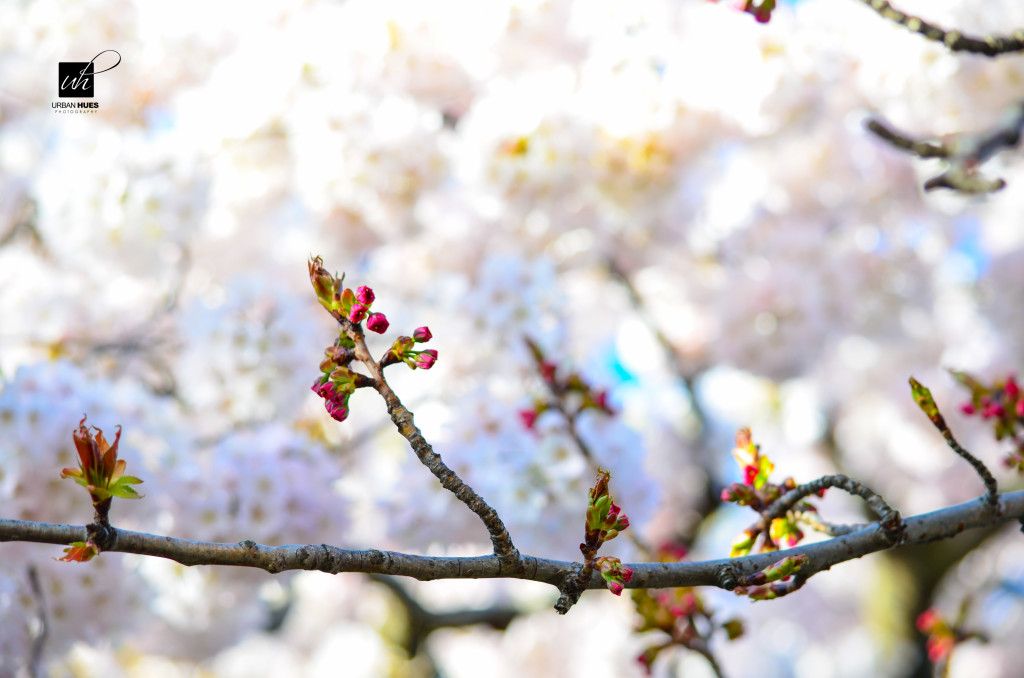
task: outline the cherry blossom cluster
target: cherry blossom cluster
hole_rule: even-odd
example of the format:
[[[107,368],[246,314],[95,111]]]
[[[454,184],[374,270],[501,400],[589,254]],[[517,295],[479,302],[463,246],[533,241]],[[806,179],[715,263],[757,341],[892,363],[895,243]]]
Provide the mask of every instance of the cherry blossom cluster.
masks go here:
[[[750,507],[760,513],[786,492],[798,486],[792,477],[788,477],[780,483],[773,483],[768,480],[775,466],[766,455],[761,454],[759,445],[753,442],[750,429],[744,428],[737,431],[735,447],[732,452],[743,473],[743,482],[731,484],[720,492],[722,501]],[[816,512],[817,508],[804,499],[784,516],[771,520],[767,534],[763,535],[759,552],[778,550],[779,543],[789,547],[795,546],[803,539],[804,534],[800,527],[802,512]],[[753,526],[741,533],[732,543],[731,557],[742,556],[750,553],[763,531],[759,526]],[[821,490],[819,496],[825,493]]]
[[[960,411],[967,416],[978,416],[992,425],[995,438],[1000,441],[1007,440],[1013,444],[1014,448],[1004,459],[1004,465],[1024,474],[1024,394],[1014,375],[1010,374],[1006,378],[987,385],[963,371],[950,371],[960,384],[970,390],[971,398],[960,405]]]
[[[82,366],[94,372],[76,393],[94,393],[95,370],[131,366],[120,377],[147,392],[146,414],[74,405],[50,386],[41,394],[19,393],[9,421],[0,402],[0,430],[9,444],[0,479],[0,497],[12,517],[70,521],[87,509],[86,491],[48,497],[36,475],[59,448],[73,458],[71,440],[51,448],[39,440],[69,429],[85,410],[95,422],[124,422],[123,452],[137,454],[136,441],[192,452],[187,428],[159,422],[153,403],[179,401],[205,437],[276,421],[291,431],[306,431],[304,361],[327,344],[311,346],[306,299],[276,267],[290,248],[319,240],[373,272],[377,296],[394,300],[399,289],[444,290],[441,311],[485,332],[449,332],[457,351],[477,361],[436,389],[450,412],[473,400],[492,402],[510,362],[502,347],[544,327],[537,309],[583,318],[587,345],[623,340],[629,312],[591,313],[614,303],[617,285],[587,272],[596,258],[615,252],[677,349],[700,365],[728,364],[779,381],[850,383],[842,403],[825,402],[844,462],[874,468],[903,441],[888,424],[897,413],[886,386],[895,365],[936,363],[938,353],[1000,341],[1019,346],[1020,239],[1009,224],[1023,208],[1020,191],[983,204],[951,206],[963,235],[982,237],[976,283],[963,285],[964,307],[995,293],[992,340],[969,320],[943,332],[946,284],[962,249],[950,236],[951,220],[918,197],[911,165],[862,134],[860,108],[892,113],[908,131],[946,133],[980,127],[1013,98],[1023,70],[1017,61],[958,60],[909,35],[890,35],[861,4],[732,0],[719,4],[655,1],[618,8],[583,1],[501,2],[486,17],[462,0],[425,10],[413,2],[298,3],[283,9],[254,6],[224,29],[196,37],[154,3],[100,1],[114,9],[83,15],[39,11],[39,3],[18,6],[0,29],[3,79],[13,102],[0,122],[0,150],[7,171],[0,181],[0,304],[6,376],[21,367]],[[533,537],[573,547],[573,521],[555,512],[589,480],[569,437],[547,435],[545,417],[525,434],[514,413],[504,427],[479,425],[463,461],[490,496],[528,492],[540,524],[517,516],[520,546]],[[685,471],[697,466],[695,446],[646,445],[624,422],[589,408],[576,426],[615,480],[636,530],[658,495],[679,498],[679,479],[698,476],[666,471],[657,451],[669,448]],[[47,120],[33,103],[53,98],[52,82],[15,76],[39,60],[38,45],[63,44],[81,56],[97,31],[140,56],[102,77],[103,119]],[[275,503],[244,494],[254,463],[239,453],[238,486],[187,510],[182,499],[168,499],[177,531],[219,529],[221,539],[256,535],[260,524],[243,517]],[[285,61],[261,70],[278,106],[223,116],[224,78],[259,61],[259,39],[269,35]],[[319,389],[331,416],[347,416],[354,365],[339,359]],[[929,5],[926,19],[968,30],[976,25],[976,5],[959,0]],[[354,286],[351,312],[370,334],[382,325],[378,304]],[[371,506],[393,470],[379,457],[358,476]],[[1021,2],[998,0],[985,6],[989,26],[1020,26]],[[391,343],[409,368],[429,369],[438,356],[414,341]],[[384,534],[416,533],[415,510],[377,514]],[[146,318],[167,297],[178,305],[140,337],[127,319]],[[0,605],[26,597],[2,588],[25,573],[15,555],[0,578]],[[994,394],[974,414],[995,427],[1011,417]],[[545,275],[505,275],[503,261],[554,263]],[[45,655],[60,656],[61,621],[51,615]],[[283,487],[284,455],[270,454],[262,471]],[[962,490],[951,473],[928,490],[946,497]],[[188,588],[161,580],[164,602],[182,601]],[[630,371],[637,376],[658,352],[634,351]],[[900,327],[911,319],[929,337],[927,350]],[[468,374],[488,375],[477,393],[458,393]],[[654,432],[679,412],[651,406]],[[73,610],[81,600],[47,591],[49,603]],[[177,481],[169,464],[143,488]],[[7,667],[3,636],[18,625],[0,623],[0,675]],[[914,234],[909,258],[899,257],[908,222]],[[238,294],[255,278],[265,283],[237,306]],[[891,490],[902,509],[920,491]],[[68,582],[42,567],[43,585]],[[842,634],[834,616],[820,638]],[[885,653],[880,642],[862,653],[876,660]],[[127,346],[88,355],[89,345]],[[89,566],[111,568],[120,560],[100,558]],[[852,579],[842,596],[864,594]],[[650,377],[636,384],[654,400]],[[111,625],[97,618],[90,624],[106,635]],[[797,119],[799,134],[777,134]],[[196,60],[169,59],[187,48]],[[703,292],[720,278],[721,293]],[[791,15],[801,30],[786,33]],[[490,457],[471,456],[486,444]]]
[[[356,339],[363,341],[361,324],[364,320],[368,330],[380,334],[386,332],[390,325],[383,313],[369,311],[377,297],[369,286],[360,286],[353,290],[344,286],[344,275],[337,277],[327,272],[320,257],[311,257],[308,263],[309,276],[319,302],[341,325],[338,338],[325,352],[325,356],[320,365],[321,374],[313,383],[312,390],[325,401],[325,408],[332,418],[341,423],[349,417],[349,399],[357,388],[372,387],[375,383],[374,379],[352,370],[350,366],[356,359]],[[403,361],[412,369],[430,369],[437,361],[438,353],[435,349],[417,350],[414,345],[430,341],[432,334],[427,326],[416,328],[412,337],[402,336],[395,341],[380,361],[381,368]]]

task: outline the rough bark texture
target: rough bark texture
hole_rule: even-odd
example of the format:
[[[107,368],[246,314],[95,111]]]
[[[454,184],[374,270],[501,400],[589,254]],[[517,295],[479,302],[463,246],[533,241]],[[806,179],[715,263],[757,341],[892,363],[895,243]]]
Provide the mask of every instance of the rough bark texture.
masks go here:
[[[543,582],[559,588],[578,571],[580,564],[521,555],[517,569],[505,567],[497,555],[474,557],[430,557],[378,550],[348,550],[324,544],[311,545],[264,546],[248,540],[235,544],[201,542],[114,529],[107,551],[139,554],[167,558],[186,565],[228,565],[260,568],[272,573],[288,570],[312,570],[330,573],[357,572],[405,576],[421,579],[510,578]],[[627,588],[660,588],[686,586],[714,586],[732,590],[741,577],[763,569],[787,556],[808,555],[809,562],[800,572],[808,577],[845,561],[889,548],[900,548],[954,537],[962,532],[1024,518],[1024,491],[1000,494],[996,505],[989,504],[985,497],[937,511],[903,519],[904,532],[896,544],[878,522],[857,531],[825,541],[781,551],[736,558],[689,563],[645,563],[627,564],[635,573]],[[87,539],[87,527],[0,519],[0,541],[38,542],[62,545]],[[604,580],[595,571],[586,588],[605,588]]]

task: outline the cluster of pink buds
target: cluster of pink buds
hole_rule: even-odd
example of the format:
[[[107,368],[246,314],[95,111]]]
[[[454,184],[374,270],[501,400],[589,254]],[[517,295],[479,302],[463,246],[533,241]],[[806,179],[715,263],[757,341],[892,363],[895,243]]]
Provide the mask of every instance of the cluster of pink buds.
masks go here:
[[[793,478],[787,477],[780,483],[771,483],[770,478],[775,466],[753,441],[750,429],[744,428],[737,431],[735,447],[732,452],[743,473],[743,482],[731,484],[720,492],[722,501],[750,507],[759,512],[763,511],[786,492],[797,486]],[[795,546],[805,537],[795,518],[796,513],[790,512],[785,516],[773,519],[769,527],[768,535],[762,542],[761,551],[777,550],[779,542],[788,547]],[[761,533],[757,528],[750,528],[736,537],[732,544],[731,557],[747,555],[754,548]],[[805,500],[798,503],[795,508],[797,512],[815,512],[817,508]],[[824,496],[824,489],[817,494]]]
[[[592,564],[595,569],[599,571],[602,576],[605,580],[607,588],[615,595],[621,595],[625,584],[631,581],[633,574],[633,570],[626,566],[622,565],[620,559],[613,557],[605,556],[601,556],[594,559]]]
[[[345,421],[349,414],[349,399],[356,389],[375,385],[373,379],[365,375],[352,371],[349,366],[355,358],[353,341],[342,333],[334,344],[325,351],[325,356],[320,365],[321,374],[313,383],[312,390],[325,401],[326,410],[334,420],[341,422]]]
[[[622,565],[619,559],[611,557],[596,557],[597,552],[605,542],[615,538],[622,531],[629,527],[629,518],[621,513],[621,508],[613,502],[608,487],[611,476],[609,472],[599,469],[595,484],[589,491],[589,500],[586,515],[585,542],[579,545],[587,565],[596,569],[601,573],[609,590],[616,595],[620,595],[626,583],[631,580],[633,573],[631,569]]]
[[[589,490],[589,501],[586,516],[586,525],[585,542],[579,546],[585,556],[589,554],[591,558],[604,543],[613,539],[629,526],[629,518],[621,513],[621,508],[612,501],[608,486],[611,477],[609,472],[599,469],[594,487]]]
[[[560,371],[557,364],[547,359],[538,345],[527,337],[526,343],[536,363],[537,369],[551,398],[540,398],[535,400],[531,407],[519,411],[519,418],[525,428],[532,430],[538,417],[547,410],[555,410],[570,419],[575,419],[583,410],[592,409],[612,416],[615,412],[609,404],[607,390],[596,389],[589,384],[577,373]]]
[[[947,669],[950,656],[956,647],[962,643],[971,640],[987,641],[987,636],[982,633],[964,628],[972,599],[968,598],[962,602],[955,621],[951,621],[934,608],[929,608],[919,615],[916,621],[916,625],[919,631],[926,635],[926,648],[929,660],[933,663],[947,662]]]
[[[349,399],[356,389],[378,385],[373,378],[353,371],[350,366],[356,359],[356,341],[360,346],[360,350],[365,351],[364,337],[360,323],[365,323],[366,329],[381,335],[389,329],[389,321],[382,313],[370,311],[376,299],[373,289],[364,285],[354,289],[343,287],[344,275],[338,277],[325,270],[321,257],[313,257],[308,262],[309,276],[320,304],[338,321],[340,328],[338,339],[325,352],[325,356],[320,365],[320,375],[313,383],[312,390],[324,400],[326,409],[332,418],[340,422],[346,420],[350,414]],[[379,366],[383,368],[403,361],[412,368],[430,369],[437,360],[438,352],[432,349],[417,350],[414,345],[428,341],[433,337],[428,327],[418,327],[412,337],[402,336],[397,339],[380,360]]]
[[[738,10],[751,14],[759,23],[766,23],[770,21],[772,13],[776,7],[776,0],[739,0],[735,0],[733,7]],[[718,0],[710,0],[713,2],[718,2]]]
[[[312,389],[317,395],[324,399],[326,409],[330,416],[337,421],[342,422],[346,420],[349,414],[349,401],[352,391],[339,388],[329,380],[321,380],[324,378],[318,378],[313,384]]]
[[[308,263],[310,279],[320,303],[337,319],[343,319],[355,324],[365,321],[368,330],[382,335],[389,327],[389,322],[382,313],[370,312],[371,307],[375,300],[375,295],[372,289],[366,286],[360,286],[354,291],[343,286],[344,274],[339,278],[332,275],[323,268],[323,263],[321,257],[314,257]]]
[[[433,337],[428,327],[424,326],[416,329],[411,337],[407,336],[401,336],[394,341],[388,353],[382,361],[382,365],[393,364],[402,361],[412,369],[422,369],[427,370],[434,366],[438,357],[438,351],[434,349],[416,349],[416,344],[426,343]]]
[[[927,636],[926,647],[929,660],[934,663],[946,658],[955,646],[956,642],[956,634],[936,608],[929,608],[920,614],[916,621],[916,628]]]
[[[961,412],[969,416],[978,416],[991,423],[995,437],[1000,441],[1007,439],[1013,443],[1014,448],[1004,459],[1004,465],[1024,473],[1024,395],[1013,374],[988,386],[975,378],[963,372],[951,371],[956,380],[971,391],[971,399],[959,405]]]
[[[784,558],[761,571],[748,576],[744,581],[742,586],[738,586],[733,590],[734,594],[747,596],[754,600],[767,600],[777,598],[789,592],[790,588],[786,584],[790,582],[792,576],[808,563],[809,559],[807,555],[799,555]]]

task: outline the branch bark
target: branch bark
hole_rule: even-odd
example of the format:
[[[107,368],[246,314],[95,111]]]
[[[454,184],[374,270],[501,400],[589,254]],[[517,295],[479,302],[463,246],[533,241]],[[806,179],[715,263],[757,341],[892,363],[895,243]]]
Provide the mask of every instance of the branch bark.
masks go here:
[[[925,37],[925,38],[942,44],[953,52],[962,51],[992,57],[1024,51],[1024,30],[1019,29],[1008,36],[989,35],[980,37],[967,36],[956,30],[947,30],[929,23],[918,17],[907,14],[895,8],[886,0],[859,0],[881,16]]]
[[[168,558],[184,565],[224,565],[261,568],[272,573],[290,570],[307,570],[331,573],[358,572],[412,577],[421,580],[498,578],[521,579],[546,583],[557,588],[578,569],[580,564],[522,555],[520,568],[508,569],[496,555],[473,557],[440,557],[415,555],[379,550],[349,550],[324,544],[310,545],[263,546],[249,540],[234,544],[201,542],[110,528],[113,533],[107,551]],[[800,572],[808,577],[846,561],[889,548],[899,548],[951,538],[967,530],[1024,519],[1024,490],[1001,494],[993,505],[984,497],[944,509],[902,519],[906,530],[895,545],[879,523],[871,523],[860,530],[825,541],[780,551],[735,558],[686,563],[647,563],[627,564],[635,573],[626,588],[662,588],[686,586],[712,586],[733,590],[741,577],[761,570],[787,556],[806,555],[809,561]],[[36,542],[62,545],[87,539],[87,527],[0,519],[0,541]],[[586,588],[606,588],[603,579],[595,571]]]
[[[406,408],[385,379],[382,364],[374,359],[369,351],[361,327],[336,313],[332,313],[354,344],[356,357],[369,371],[373,382],[372,386],[385,401],[389,415],[400,434],[407,440],[418,459],[438,480],[444,488],[453,494],[472,511],[479,516],[488,531],[496,557],[506,569],[521,570],[520,554],[503,522],[495,510],[451,469],[433,449],[414,422],[413,413]]]

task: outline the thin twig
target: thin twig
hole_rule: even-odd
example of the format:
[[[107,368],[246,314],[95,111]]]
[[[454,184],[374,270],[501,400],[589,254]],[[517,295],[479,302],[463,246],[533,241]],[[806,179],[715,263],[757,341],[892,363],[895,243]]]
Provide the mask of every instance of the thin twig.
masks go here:
[[[787,492],[761,512],[764,529],[776,518],[782,517],[800,501],[806,497],[829,488],[837,488],[864,499],[867,504],[879,519],[880,527],[894,539],[898,539],[902,524],[899,512],[888,505],[883,498],[865,485],[842,474],[834,474],[825,476],[797,487]]]
[[[947,143],[913,140],[909,135],[896,131],[874,118],[864,123],[867,129],[895,147],[923,158],[939,158],[947,161],[950,165],[943,173],[927,180],[923,187],[927,190],[946,188],[969,194],[981,194],[1001,190],[1007,184],[1003,179],[988,179],[978,172],[979,166],[1000,151],[1014,148],[1019,144],[1024,123],[1024,102],[1017,102],[1007,109],[997,124],[991,128],[975,134],[959,136]]]
[[[797,521],[806,525],[812,529],[827,536],[834,537],[852,533],[865,528],[866,524],[854,524],[848,525],[832,523],[822,520],[816,511],[794,511],[793,515]]]
[[[408,632],[404,648],[410,657],[417,655],[423,642],[434,631],[443,628],[461,628],[477,625],[485,625],[498,630],[505,630],[514,619],[521,614],[519,610],[508,606],[498,605],[485,608],[462,609],[438,612],[427,609],[395,578],[377,574],[370,574],[371,580],[386,587],[398,599],[405,611],[408,621]]]
[[[859,0],[883,17],[900,25],[928,39],[942,44],[953,52],[962,51],[992,57],[1024,51],[1024,30],[1017,30],[1008,36],[989,35],[981,37],[967,36],[956,30],[946,30],[915,16],[907,14],[895,8],[885,0]]]
[[[987,466],[979,459],[964,449],[956,440],[938,408],[930,391],[914,378],[910,376],[909,381],[915,400],[918,405],[941,434],[951,449],[971,465],[982,480],[987,490],[985,498],[990,505],[995,506],[998,499],[998,487],[997,482]]]
[[[42,655],[49,632],[49,626],[43,592],[39,579],[37,569],[33,566],[29,566],[27,573],[30,587],[36,607],[40,627],[33,637],[32,642],[29,666],[29,674],[34,678],[41,675]]]
[[[896,148],[907,151],[920,158],[949,158],[950,150],[937,141],[921,141],[912,139],[908,136],[891,128],[878,119],[869,119],[864,123],[867,129]]]
[[[506,568],[522,569],[519,552],[514,545],[506,528],[496,511],[489,505],[447,465],[426,440],[414,422],[413,414],[405,407],[385,379],[381,365],[370,354],[361,327],[336,312],[335,316],[344,331],[354,343],[356,357],[365,365],[374,381],[374,387],[384,400],[391,418],[401,435],[407,439],[417,457],[440,482],[443,487],[451,492],[481,518],[489,534],[495,554]]]

